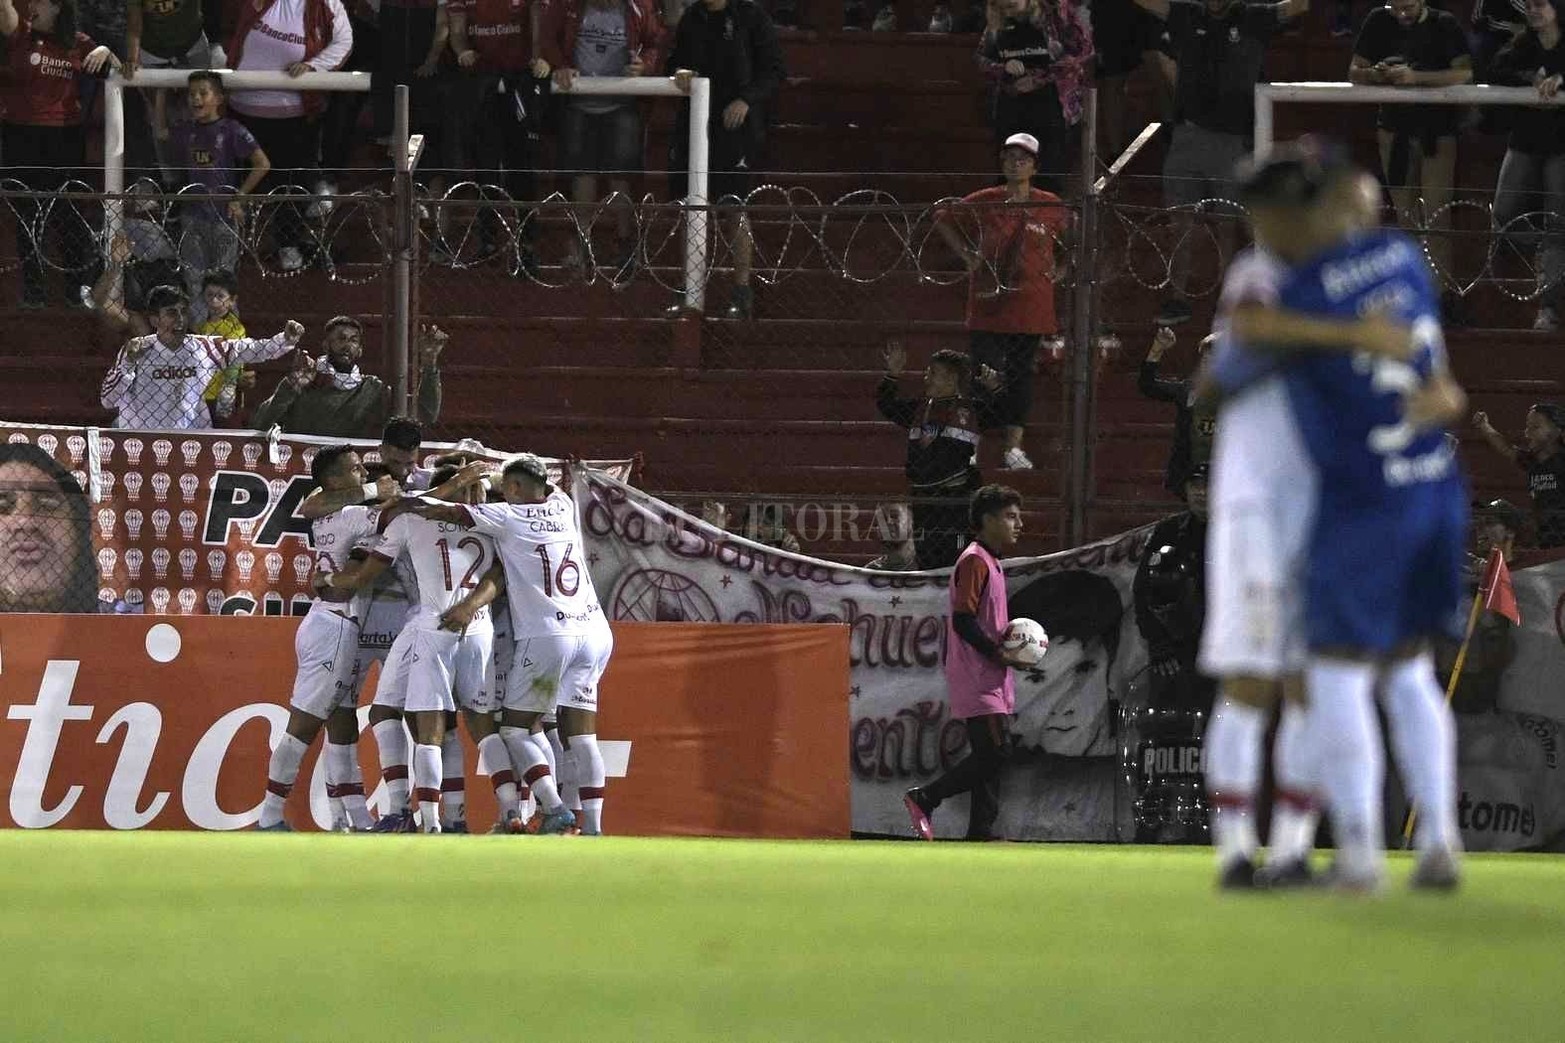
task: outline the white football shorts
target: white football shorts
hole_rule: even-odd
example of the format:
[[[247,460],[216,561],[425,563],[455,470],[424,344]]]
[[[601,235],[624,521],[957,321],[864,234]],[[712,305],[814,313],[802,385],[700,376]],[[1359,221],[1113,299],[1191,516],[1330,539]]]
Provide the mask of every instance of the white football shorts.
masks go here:
[[[409,634],[405,708],[407,712],[454,711],[459,707],[485,713],[487,701],[485,681],[492,659],[493,632],[489,626],[475,623],[461,634],[443,630],[409,626],[405,632]]]
[[[371,599],[363,615],[360,627],[357,660],[357,673],[361,684],[368,677],[370,665],[379,662],[384,674],[391,646],[411,615],[409,603],[404,600],[376,597]]]
[[[358,626],[356,622],[333,611],[318,608],[308,613],[300,622],[295,637],[297,668],[290,705],[295,709],[324,720],[336,706],[356,706],[357,681],[356,664],[358,645]]]
[[[1246,391],[1226,406],[1219,417],[1213,449],[1206,572],[1206,614],[1199,659],[1200,669],[1209,676],[1279,678],[1304,670],[1306,653],[1303,589],[1304,570],[1316,506],[1318,477],[1296,425],[1281,378],[1272,378]]]
[[[598,707],[598,686],[613,651],[613,633],[606,624],[585,633],[531,637],[516,640],[503,703],[506,710],[549,714],[557,708],[596,712]]]
[[[414,627],[404,626],[395,638],[383,663],[376,687],[373,704],[399,711],[404,710],[407,699],[408,668],[411,662],[409,653]]]

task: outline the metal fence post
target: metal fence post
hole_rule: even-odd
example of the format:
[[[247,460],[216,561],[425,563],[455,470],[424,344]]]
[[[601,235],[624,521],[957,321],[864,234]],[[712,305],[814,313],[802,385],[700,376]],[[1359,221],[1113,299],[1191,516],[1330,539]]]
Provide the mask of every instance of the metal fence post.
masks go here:
[[[409,145],[409,89],[407,85],[397,85],[395,92],[393,151],[394,170],[391,281],[392,307],[387,339],[392,369],[393,411],[399,415],[413,415],[410,382],[410,357],[411,276],[415,227],[415,215]]]
[[[1092,495],[1092,457],[1093,417],[1095,412],[1094,347],[1097,237],[1096,188],[1097,156],[1097,90],[1091,87],[1085,92],[1081,131],[1081,209],[1076,241],[1076,274],[1073,296],[1073,324],[1070,358],[1070,444],[1067,481],[1069,504],[1067,546],[1079,546],[1086,540]]]

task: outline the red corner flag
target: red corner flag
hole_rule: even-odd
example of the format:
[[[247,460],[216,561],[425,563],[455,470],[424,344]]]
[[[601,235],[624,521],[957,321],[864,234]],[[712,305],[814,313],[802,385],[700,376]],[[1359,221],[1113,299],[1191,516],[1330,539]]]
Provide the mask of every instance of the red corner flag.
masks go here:
[[[1494,549],[1491,554],[1486,565],[1480,588],[1483,598],[1484,610],[1495,612],[1509,619],[1514,624],[1520,626],[1521,619],[1509,569],[1499,549]]]

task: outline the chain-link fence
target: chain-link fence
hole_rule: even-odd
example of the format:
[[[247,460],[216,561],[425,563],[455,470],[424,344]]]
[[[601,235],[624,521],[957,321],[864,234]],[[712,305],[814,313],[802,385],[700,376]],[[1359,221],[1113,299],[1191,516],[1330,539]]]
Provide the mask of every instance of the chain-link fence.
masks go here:
[[[1091,536],[1122,530],[1178,508],[1163,480],[1173,411],[1138,399],[1131,351],[1150,332],[1182,264],[1199,340],[1226,262],[1243,239],[1237,208],[1217,200],[1178,210],[1148,204],[1156,184],[1129,178],[1098,203],[1093,242],[1080,241],[1080,206],[1049,208],[1067,221],[1038,218],[1030,269],[1013,239],[999,239],[1005,204],[954,206],[949,179],[896,179],[908,202],[839,174],[766,185],[709,213],[710,245],[700,267],[705,314],[681,308],[690,276],[682,206],[622,195],[583,205],[556,194],[537,202],[514,201],[498,186],[469,181],[412,193],[408,314],[414,329],[409,402],[431,438],[594,458],[642,458],[641,485],[752,536],[838,561],[913,560],[929,531],[964,530],[959,503],[974,481],[1004,480],[1026,495],[1029,552],[1063,546],[1076,493],[1070,483],[1074,452],[1092,452],[1094,483],[1083,489]],[[93,193],[85,176],[53,194],[0,185],[0,284],[16,350],[4,356],[4,419],[21,422],[166,428],[255,427],[373,439],[395,409],[392,339],[397,200],[378,190],[318,196],[297,185],[243,201],[136,185],[121,197]],[[1413,218],[1416,232],[1455,244],[1440,280],[1489,326],[1523,326],[1558,287],[1561,217],[1541,208],[1496,219],[1482,192],[1467,192],[1431,218]],[[972,362],[974,347],[963,314],[1019,298],[1046,256],[1056,330],[1013,360],[985,355],[995,374],[965,373],[972,416],[931,412],[921,377],[939,350]],[[1020,381],[1032,396],[1018,447],[1032,468],[1007,467],[1012,440],[991,414],[995,393]],[[184,291],[183,329],[217,336],[197,350],[159,340],[158,285]],[[942,486],[927,468],[909,480],[908,461],[962,460],[962,445],[976,446],[976,469]],[[1089,445],[1072,443],[1071,409],[1080,394],[1092,395],[1097,418]],[[1073,383],[1071,352],[1086,328],[1097,379]],[[900,363],[900,378],[881,390],[891,360]],[[123,214],[105,236],[105,214]],[[339,314],[358,323],[326,327]],[[944,437],[952,455],[930,451]]]

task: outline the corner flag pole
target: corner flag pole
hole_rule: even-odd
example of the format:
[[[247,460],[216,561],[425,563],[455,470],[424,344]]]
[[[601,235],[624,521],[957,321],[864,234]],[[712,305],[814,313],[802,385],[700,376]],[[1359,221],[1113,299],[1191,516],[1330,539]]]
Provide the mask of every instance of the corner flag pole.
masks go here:
[[[1486,592],[1481,584],[1473,600],[1466,628],[1465,635],[1459,650],[1446,691],[1446,705],[1450,705],[1463,671],[1472,639],[1483,608]],[[1402,831],[1404,849],[1411,848],[1416,819],[1417,806],[1410,800]]]

